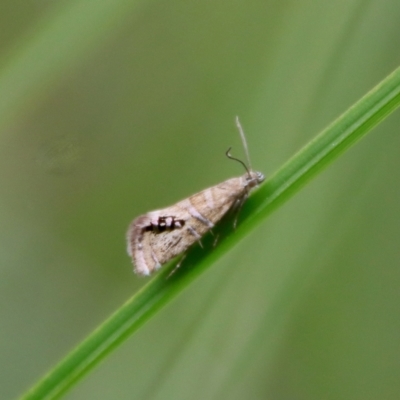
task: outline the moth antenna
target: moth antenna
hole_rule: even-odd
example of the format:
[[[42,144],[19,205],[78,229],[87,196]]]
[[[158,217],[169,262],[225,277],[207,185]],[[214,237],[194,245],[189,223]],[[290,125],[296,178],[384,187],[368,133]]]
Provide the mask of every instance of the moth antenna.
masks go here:
[[[248,148],[247,141],[245,136],[244,131],[238,117],[236,115],[235,122],[240,134],[242,142],[246,157],[248,166],[247,171],[248,169],[252,170],[251,165]]]
[[[238,162],[243,165],[243,166],[251,178],[251,176],[250,171],[246,164],[241,160],[234,157],[230,154],[230,151],[232,147],[231,147],[226,151],[226,155],[229,159],[234,160]]]

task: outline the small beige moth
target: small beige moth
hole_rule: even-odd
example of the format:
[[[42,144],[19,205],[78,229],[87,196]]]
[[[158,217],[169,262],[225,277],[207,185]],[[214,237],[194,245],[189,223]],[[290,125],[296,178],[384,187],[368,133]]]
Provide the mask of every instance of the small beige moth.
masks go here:
[[[242,176],[229,179],[219,184],[201,191],[169,207],[151,212],[138,217],[132,221],[127,232],[127,252],[132,258],[135,273],[146,276],[157,270],[164,264],[185,251],[196,242],[200,240],[203,235],[214,227],[229,210],[239,210],[247,198],[250,191],[264,181],[264,175],[251,169],[250,161],[246,139],[238,117],[236,117],[236,122],[243,144],[247,160],[247,165],[242,161],[231,156],[229,148],[226,153],[227,157],[239,162],[244,166],[246,173]]]

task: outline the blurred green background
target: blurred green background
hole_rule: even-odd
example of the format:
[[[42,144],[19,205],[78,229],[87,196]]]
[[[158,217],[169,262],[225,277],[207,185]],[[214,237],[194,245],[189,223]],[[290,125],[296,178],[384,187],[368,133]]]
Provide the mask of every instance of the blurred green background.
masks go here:
[[[125,231],[132,218],[151,209],[165,207],[197,191],[243,172],[237,164],[227,161],[224,153],[231,144],[235,155],[243,154],[233,118],[238,114],[246,131],[254,168],[269,175],[341,113],[400,64],[400,3],[396,1],[264,1],[108,1],[80,0],[55,2],[2,0],[0,8],[0,399],[14,398],[26,390],[147,281],[134,275],[125,250]],[[400,158],[399,116],[397,112],[331,166],[209,270],[65,396],[70,399],[400,399]]]

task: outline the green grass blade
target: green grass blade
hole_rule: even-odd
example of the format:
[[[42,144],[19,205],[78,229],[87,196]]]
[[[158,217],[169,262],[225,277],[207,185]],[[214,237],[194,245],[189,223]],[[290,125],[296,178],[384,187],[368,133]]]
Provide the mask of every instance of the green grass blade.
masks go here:
[[[257,224],[261,223],[271,211],[281,205],[293,195],[310,179],[341,154],[351,145],[361,138],[397,107],[400,102],[400,69],[397,69],[306,146],[269,179],[249,200],[243,208],[238,229],[233,232],[226,222],[221,228],[221,237],[217,248],[212,248],[212,236],[205,238],[205,251],[196,247],[191,250],[180,269],[168,279],[172,266],[166,267],[134,296],[96,330],[26,394],[22,399],[52,399],[58,397],[88,372],[113,349],[146,322],[152,315],[186,287],[216,259],[224,253]]]

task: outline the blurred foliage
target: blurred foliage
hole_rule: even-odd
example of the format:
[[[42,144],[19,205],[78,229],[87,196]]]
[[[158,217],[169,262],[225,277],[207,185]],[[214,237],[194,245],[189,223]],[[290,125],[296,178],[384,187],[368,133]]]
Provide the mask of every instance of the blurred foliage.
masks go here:
[[[225,160],[224,152],[231,144],[240,155],[240,143],[232,121],[238,113],[246,130],[254,167],[269,175],[304,144],[398,65],[400,3],[393,1],[249,1],[158,2],[135,1],[5,2],[0,4],[2,31],[0,38],[0,274],[1,362],[0,398],[12,398],[23,392],[147,281],[134,277],[125,249],[124,232],[131,218],[151,209],[163,207],[242,171]],[[68,399],[196,398],[399,399],[400,278],[399,257],[400,215],[399,117],[396,113],[319,177],[213,267],[67,395]]]

